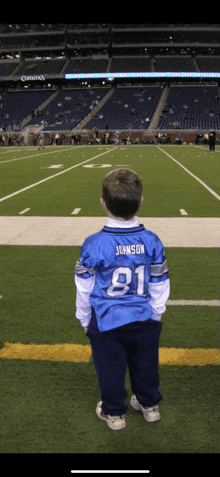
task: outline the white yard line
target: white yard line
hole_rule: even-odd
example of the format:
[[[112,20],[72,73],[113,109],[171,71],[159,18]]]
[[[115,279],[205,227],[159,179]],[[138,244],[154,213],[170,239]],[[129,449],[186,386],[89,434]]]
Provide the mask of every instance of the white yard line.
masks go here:
[[[158,146],[156,147],[170,158],[176,163],[190,175],[195,179],[204,187],[215,197],[219,200],[220,200],[220,198],[218,194],[214,191],[206,184],[194,174],[190,171],[188,169],[175,159],[169,154]]]
[[[19,215],[23,215],[24,214],[31,209],[29,208],[24,209],[23,211],[19,212]]]
[[[49,151],[42,153],[44,152],[39,152],[35,154],[27,156],[25,156],[4,161],[0,161],[0,164],[9,163],[9,162],[18,161],[25,159],[36,157],[39,157],[45,155],[57,153],[61,152],[68,149],[64,149],[56,150],[56,149],[52,151],[49,152]],[[16,150],[15,152],[17,152]],[[72,148],[73,150],[73,147]]]
[[[91,234],[98,232],[107,222],[107,217],[87,217],[74,215],[67,217],[27,216],[0,216],[0,244],[5,245],[18,245],[81,246],[86,237]],[[155,218],[139,217],[139,223],[144,225],[147,229],[152,231],[158,235],[163,243],[164,247],[188,247],[215,248],[219,247],[219,232],[220,218],[194,218],[186,217],[164,218]]]
[[[13,147],[13,151],[12,149],[9,145],[9,148],[7,145],[7,150],[5,146],[1,147],[0,148],[0,157],[4,154],[20,152],[22,151],[21,147],[16,147],[18,148]],[[27,150],[31,150],[29,149],[24,149]],[[6,150],[3,150],[4,149]]]
[[[211,153],[215,152],[219,153],[220,151],[219,149],[215,149],[214,151],[210,151],[209,148],[209,147],[195,145],[194,147],[202,149],[204,151],[209,151]]]
[[[166,304],[166,305],[171,306],[210,306],[214,307],[213,306],[217,307],[220,306],[220,300],[168,300]]]
[[[71,215],[75,215],[79,213],[81,209],[82,208],[75,208],[71,214]]]
[[[101,156],[110,152],[111,151],[106,151],[102,153],[85,161],[84,161],[73,166],[60,172],[48,177],[41,180],[37,182],[19,190],[0,199],[0,202],[4,201],[19,194],[23,192],[47,181],[51,179],[67,172],[77,167],[95,159]]]

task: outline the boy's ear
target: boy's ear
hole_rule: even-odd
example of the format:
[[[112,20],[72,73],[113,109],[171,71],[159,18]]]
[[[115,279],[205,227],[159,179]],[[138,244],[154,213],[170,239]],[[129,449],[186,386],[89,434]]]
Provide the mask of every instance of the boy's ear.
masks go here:
[[[107,208],[105,203],[102,197],[100,197],[101,206],[104,212],[107,213]]]
[[[143,201],[144,199],[142,195],[141,200],[140,207],[143,203]]]

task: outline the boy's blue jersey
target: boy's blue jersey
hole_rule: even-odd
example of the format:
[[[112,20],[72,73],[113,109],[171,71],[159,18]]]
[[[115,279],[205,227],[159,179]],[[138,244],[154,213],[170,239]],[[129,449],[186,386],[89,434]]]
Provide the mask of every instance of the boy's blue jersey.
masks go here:
[[[99,232],[88,237],[83,244],[81,250],[80,258],[76,265],[75,271],[77,276],[87,279],[95,274],[95,282],[93,290],[90,296],[90,302],[95,312],[98,327],[100,331],[106,331],[132,322],[145,320],[150,318],[152,314],[152,310],[149,303],[150,299],[150,295],[148,289],[148,282],[159,282],[168,279],[168,271],[166,258],[164,252],[164,248],[159,238],[152,232],[145,229],[143,225],[131,228],[114,228],[106,226]]]

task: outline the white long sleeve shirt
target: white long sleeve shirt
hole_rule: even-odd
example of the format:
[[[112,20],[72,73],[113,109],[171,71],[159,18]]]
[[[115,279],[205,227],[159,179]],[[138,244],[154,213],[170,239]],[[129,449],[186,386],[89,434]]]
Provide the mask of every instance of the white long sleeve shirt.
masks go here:
[[[100,319],[99,328],[101,332],[119,326],[131,321],[127,314],[123,319],[120,304],[125,305],[122,310],[128,309],[133,316],[132,321],[144,320],[150,318],[159,321],[166,310],[166,305],[170,292],[170,284],[166,259],[162,245],[158,237],[138,224],[138,217],[135,216],[133,220],[121,221],[109,218],[106,226],[98,233],[87,238],[82,247],[79,261],[76,266],[75,282],[76,286],[76,318],[80,320],[82,326],[87,327],[90,323],[92,306],[94,307],[98,316],[106,316],[110,308],[114,309],[114,317],[109,314],[109,318],[106,323],[104,318]],[[98,261],[103,270],[107,270],[112,260],[112,248],[116,248],[113,255],[118,257],[111,270],[111,282],[107,282],[106,273],[103,279],[104,286],[98,286],[99,268]],[[139,228],[145,238],[140,244],[140,239],[136,242],[133,238],[138,236]],[[128,256],[131,260],[135,258],[140,260],[134,266],[133,270],[129,263]],[[115,238],[119,237],[113,246],[112,233]],[[148,259],[148,265],[144,265],[146,255]],[[99,241],[101,232],[105,233],[101,235],[102,241]],[[133,284],[135,276],[135,291]],[[120,267],[115,267],[116,263]]]

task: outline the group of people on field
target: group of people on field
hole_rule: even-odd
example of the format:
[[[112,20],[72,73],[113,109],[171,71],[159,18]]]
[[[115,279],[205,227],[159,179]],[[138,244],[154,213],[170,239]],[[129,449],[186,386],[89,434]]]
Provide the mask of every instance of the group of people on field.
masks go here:
[[[211,150],[215,150],[216,138],[216,131],[214,130],[210,130],[210,132],[201,133],[197,133],[196,136],[195,144],[203,143],[205,145],[209,145],[209,149]]]

